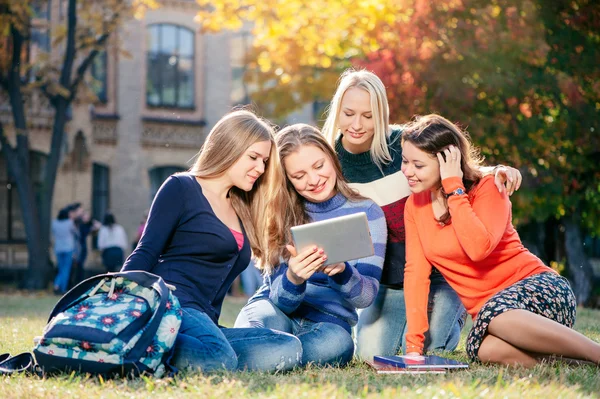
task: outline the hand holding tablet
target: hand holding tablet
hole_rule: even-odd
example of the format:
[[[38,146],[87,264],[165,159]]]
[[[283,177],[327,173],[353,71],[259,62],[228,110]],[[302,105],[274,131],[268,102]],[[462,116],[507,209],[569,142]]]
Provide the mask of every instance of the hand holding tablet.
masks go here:
[[[368,257],[374,255],[374,250],[372,242],[366,213],[361,212],[292,227],[291,231],[296,249],[303,253],[307,250],[316,249],[317,253],[321,248],[324,252],[325,259],[321,265],[326,272],[330,275],[342,272],[345,266],[337,265],[346,261]],[[328,269],[329,265],[335,266]]]
[[[288,245],[286,247],[290,253],[291,256],[288,262],[288,269],[286,273],[288,280],[294,284],[299,285],[310,278],[315,272],[321,269],[327,258],[323,250],[314,245],[309,246],[297,254],[297,250],[294,246]]]

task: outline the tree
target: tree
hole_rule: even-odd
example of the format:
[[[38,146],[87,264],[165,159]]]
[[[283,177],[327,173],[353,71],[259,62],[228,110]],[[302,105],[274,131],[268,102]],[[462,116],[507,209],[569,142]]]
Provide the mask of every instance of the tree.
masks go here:
[[[406,121],[416,114],[438,112],[465,126],[490,163],[506,162],[521,168],[525,178],[525,187],[514,198],[516,223],[556,219],[565,231],[565,255],[579,301],[584,303],[589,296],[591,268],[583,253],[582,240],[572,238],[582,227],[600,236],[600,171],[595,160],[599,158],[598,112],[600,105],[600,4],[589,0],[568,1],[518,0],[445,0],[441,1],[411,0],[367,2],[285,1],[217,0],[199,16],[205,29],[234,28],[244,20],[254,22],[257,50],[255,61],[259,68],[271,75],[253,97],[258,105],[266,106],[279,101],[287,104],[273,104],[269,109],[285,112],[302,104],[299,100],[314,98],[329,99],[333,92],[334,76],[349,65],[365,67],[377,73],[387,86],[392,121]]]
[[[62,50],[62,54],[52,53],[40,56],[33,65],[28,65],[25,54],[31,40],[31,25],[34,6],[47,5],[47,1],[1,0],[0,8],[0,88],[9,98],[13,120],[11,136],[0,121],[0,145],[7,164],[8,173],[17,184],[17,191],[27,237],[28,259],[28,271],[23,286],[32,289],[45,289],[50,278],[51,269],[48,262],[49,235],[53,192],[63,143],[68,110],[77,97],[90,66],[111,35],[115,33],[122,22],[149,7],[156,7],[154,0],[94,0],[82,2],[69,0],[66,9],[66,26],[59,26],[53,33],[53,49]],[[30,175],[28,126],[25,99],[26,94],[38,94],[46,97],[54,111],[51,142],[45,168],[43,185],[39,191],[40,201],[36,203],[36,196]],[[32,76],[31,83],[26,82],[24,75]]]
[[[307,102],[328,100],[333,92],[340,71],[352,64],[352,59],[380,48],[377,42],[382,34],[390,41],[398,37],[392,30],[394,21],[408,18],[411,12],[409,7],[413,0],[395,0],[365,1],[339,0],[335,1],[273,0],[258,1],[252,0],[196,0],[203,7],[197,17],[205,33],[228,29],[235,30],[241,28],[249,20],[253,25],[253,35],[255,50],[248,62],[249,70],[256,72],[248,75],[246,80],[258,89],[252,96],[252,101],[256,103],[265,116],[276,119],[300,107]]]
[[[490,2],[468,1],[461,7],[450,10],[431,9],[428,18],[437,21],[448,20],[452,26],[433,30],[425,35],[435,39],[438,44],[433,56],[425,62],[417,60],[409,62],[395,54],[372,54],[366,64],[375,68],[388,84],[395,79],[405,91],[412,91],[411,95],[391,95],[391,106],[400,112],[413,109],[416,100],[425,112],[432,109],[468,126],[474,140],[492,163],[509,161],[522,169],[527,180],[524,191],[514,198],[516,221],[523,223],[557,219],[553,227],[564,231],[564,239],[554,243],[564,248],[564,258],[553,259],[554,251],[544,254],[546,261],[566,262],[579,302],[586,303],[591,291],[592,269],[585,255],[580,228],[600,235],[600,194],[599,187],[600,169],[594,161],[600,156],[597,113],[600,102],[600,87],[597,83],[600,76],[599,51],[600,5],[589,1],[569,2],[517,1]],[[550,232],[548,240],[556,235]]]

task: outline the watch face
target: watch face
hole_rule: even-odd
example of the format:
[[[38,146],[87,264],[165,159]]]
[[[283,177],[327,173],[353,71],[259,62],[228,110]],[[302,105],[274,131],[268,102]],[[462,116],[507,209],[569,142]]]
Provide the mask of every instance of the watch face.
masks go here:
[[[459,189],[455,190],[455,194],[460,195],[461,195],[465,194],[464,190],[461,188],[457,188]]]

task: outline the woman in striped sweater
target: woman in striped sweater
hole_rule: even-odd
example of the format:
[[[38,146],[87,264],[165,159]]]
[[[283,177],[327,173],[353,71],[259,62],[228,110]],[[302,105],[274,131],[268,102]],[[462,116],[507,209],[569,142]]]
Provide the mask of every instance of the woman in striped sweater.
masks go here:
[[[356,334],[357,355],[364,359],[371,359],[375,355],[395,355],[405,346],[406,318],[404,292],[405,238],[404,219],[404,207],[410,191],[407,181],[401,171],[402,150],[400,144],[402,126],[389,124],[389,112],[385,88],[381,80],[372,72],[348,70],[343,74],[330,106],[323,133],[335,149],[341,164],[343,175],[361,195],[373,199],[384,211],[388,229],[387,249],[380,290],[374,303],[360,313]],[[465,316],[465,310],[456,294],[435,267],[432,271],[428,312],[430,328],[426,336],[425,346],[427,350],[454,350],[458,343]],[[507,182],[506,190],[510,194],[520,186],[521,176],[517,169],[502,167],[486,168],[485,173],[495,172],[495,184],[499,190],[504,190],[503,183]]]
[[[377,295],[385,253],[387,233],[383,211],[374,202],[359,195],[347,185],[342,176],[339,163],[334,152],[317,129],[308,125],[298,124],[283,129],[276,136],[276,143],[279,155],[281,173],[270,182],[272,198],[268,198],[266,214],[271,215],[270,226],[265,238],[268,242],[268,263],[261,266],[265,274],[265,283],[242,310],[235,323],[235,327],[254,327],[269,328],[294,334],[301,340],[303,352],[301,363],[305,365],[312,362],[319,365],[334,364],[344,365],[351,360],[355,350],[350,330],[357,322],[357,308],[369,307]],[[291,244],[290,228],[295,225],[337,217],[358,212],[366,212],[375,252],[371,257],[330,265],[322,267],[328,255],[319,248],[294,248]]]

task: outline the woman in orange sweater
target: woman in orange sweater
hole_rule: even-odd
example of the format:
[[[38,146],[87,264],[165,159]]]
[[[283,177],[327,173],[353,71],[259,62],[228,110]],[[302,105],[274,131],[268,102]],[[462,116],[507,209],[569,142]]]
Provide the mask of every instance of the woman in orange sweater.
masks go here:
[[[436,267],[456,292],[475,322],[467,340],[467,353],[472,360],[509,365],[533,366],[541,359],[550,355],[586,360],[600,364],[600,345],[570,328],[575,321],[576,301],[568,281],[546,266],[523,246],[511,222],[511,204],[505,192],[499,192],[491,176],[482,177],[477,166],[480,160],[477,151],[471,145],[466,133],[440,115],[428,115],[416,119],[405,131],[402,137],[402,170],[408,180],[412,194],[408,199],[405,210],[407,261],[405,271],[405,298],[408,324],[407,343],[407,354],[423,354],[424,333],[428,330],[427,305],[431,267]]]

